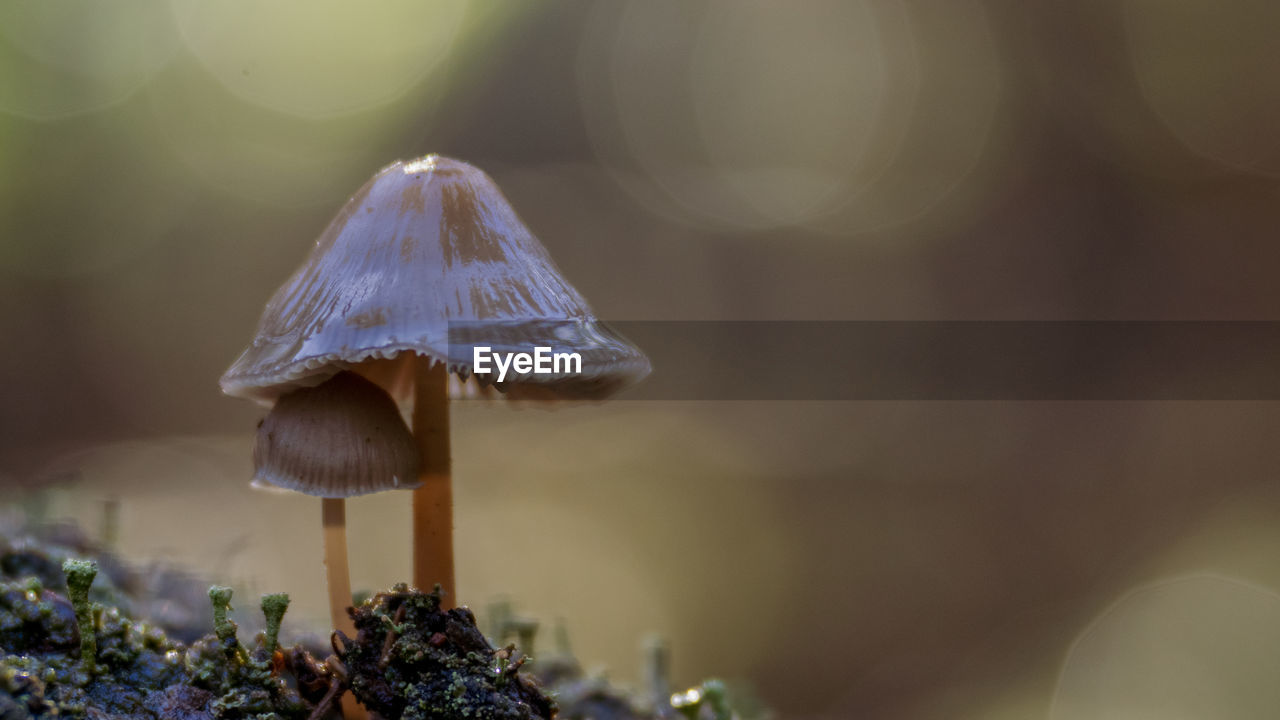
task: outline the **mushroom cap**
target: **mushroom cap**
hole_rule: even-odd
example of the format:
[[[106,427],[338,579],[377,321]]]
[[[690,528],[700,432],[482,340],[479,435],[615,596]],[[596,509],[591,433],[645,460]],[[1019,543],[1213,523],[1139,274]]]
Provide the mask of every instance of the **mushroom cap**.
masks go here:
[[[396,162],[380,171],[347,202],[316,243],[307,259],[268,302],[253,342],[220,379],[223,392],[268,403],[293,388],[316,385],[341,370],[405,359],[410,354],[444,363],[463,380],[473,373],[473,349],[482,345],[500,353],[531,352],[537,347],[581,355],[581,372],[508,376],[497,388],[534,390],[526,395],[598,399],[646,376],[650,365],[643,353],[594,317],[586,301],[561,275],[545,249],[522,222],[494,182],[478,168],[456,160],[430,155],[417,160]],[[484,386],[497,380],[492,374],[475,377]]]
[[[393,489],[411,489],[421,484],[417,477],[419,458],[415,443],[393,399],[377,385],[351,372],[340,372],[316,387],[301,388],[281,396],[258,429],[254,450],[255,483],[322,497],[341,498]]]

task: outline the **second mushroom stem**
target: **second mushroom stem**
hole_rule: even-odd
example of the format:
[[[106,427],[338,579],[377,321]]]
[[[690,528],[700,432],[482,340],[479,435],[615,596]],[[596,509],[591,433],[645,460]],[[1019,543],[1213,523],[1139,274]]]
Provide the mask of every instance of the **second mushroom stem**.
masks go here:
[[[329,602],[332,626],[353,639],[356,635],[354,624],[346,609],[352,604],[352,594],[349,571],[346,533],[345,498],[322,498],[323,545],[329,595]]]
[[[414,388],[415,395],[412,419],[413,433],[420,452],[420,486],[413,493],[413,585],[424,591],[430,591],[437,582],[443,588],[442,608],[447,609],[457,605],[453,550],[453,507],[452,498],[447,364],[420,358],[416,370]]]
[[[353,600],[349,570],[346,534],[345,498],[322,498],[323,547],[328,583],[330,612],[333,628],[353,640],[358,636],[353,620],[347,610]],[[342,696],[341,703],[344,720],[361,720],[369,715],[350,693]]]

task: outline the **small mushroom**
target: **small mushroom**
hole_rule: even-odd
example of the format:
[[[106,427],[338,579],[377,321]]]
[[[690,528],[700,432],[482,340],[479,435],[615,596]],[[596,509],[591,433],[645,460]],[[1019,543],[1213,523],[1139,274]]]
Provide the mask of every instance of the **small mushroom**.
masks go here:
[[[259,427],[254,448],[255,482],[325,498],[338,499],[387,490],[417,487],[418,448],[393,399],[376,384],[352,372],[340,372],[314,388],[300,388],[281,397]]]
[[[356,630],[346,610],[352,601],[345,526],[345,498],[385,490],[417,487],[417,447],[393,400],[379,386],[351,372],[340,372],[314,388],[300,388],[282,396],[259,426],[254,449],[255,483],[321,497],[324,554],[333,627],[354,638]]]
[[[386,166],[346,203],[302,264],[268,302],[254,341],[220,379],[224,392],[270,404],[301,388],[316,387],[347,369],[375,381],[399,400],[412,402],[412,429],[421,463],[414,498],[414,585],[426,589],[440,583],[448,604],[457,603],[453,563],[448,401],[452,397],[601,398],[648,375],[649,364],[643,353],[596,319],[580,294],[562,277],[545,249],[522,222],[490,177],[471,165],[435,155]],[[501,372],[473,366],[477,347],[496,353],[529,353],[544,347],[552,353],[578,354],[580,365],[553,372]]]

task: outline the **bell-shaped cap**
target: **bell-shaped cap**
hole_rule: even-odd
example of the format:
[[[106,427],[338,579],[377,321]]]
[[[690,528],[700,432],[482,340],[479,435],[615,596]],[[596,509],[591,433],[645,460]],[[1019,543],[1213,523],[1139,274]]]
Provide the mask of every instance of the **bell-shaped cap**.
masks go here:
[[[268,402],[295,387],[314,385],[341,370],[386,363],[410,354],[448,363],[449,370],[464,379],[473,374],[473,348],[488,347],[495,353],[531,353],[541,346],[553,354],[577,353],[582,362],[573,372],[527,373],[514,380],[508,375],[498,389],[534,389],[526,395],[574,398],[602,397],[649,374],[649,362],[639,350],[595,318],[583,297],[563,278],[543,246],[518,217],[495,183],[483,172],[463,162],[432,155],[410,162],[398,162],[382,170],[351,198],[321,236],[306,261],[268,302],[253,342],[220,379],[224,393]],[[496,373],[476,375],[482,385],[496,380]]]
[[[417,478],[419,459],[415,443],[394,401],[381,387],[351,372],[341,372],[316,387],[297,389],[280,397],[258,429],[254,450],[255,484],[296,491],[315,496],[341,498],[393,489],[412,489],[421,483]]]

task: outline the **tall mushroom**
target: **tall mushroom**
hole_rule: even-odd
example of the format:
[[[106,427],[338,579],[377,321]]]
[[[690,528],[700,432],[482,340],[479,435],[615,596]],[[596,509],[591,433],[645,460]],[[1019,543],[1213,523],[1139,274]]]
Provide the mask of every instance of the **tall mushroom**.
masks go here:
[[[413,499],[414,537],[413,582],[419,589],[441,584],[448,604],[457,603],[453,562],[449,398],[474,395],[538,399],[597,399],[643,378],[650,369],[644,354],[595,318],[585,300],[560,274],[545,249],[522,222],[492,180],[477,168],[456,160],[430,155],[383,168],[350,199],[320,237],[306,260],[268,302],[254,341],[220,379],[223,392],[270,404],[300,388],[315,387],[346,369],[371,379],[405,402],[412,399],[412,430],[421,462]],[[510,359],[517,353],[580,358],[576,365],[517,364],[503,368],[474,366],[477,349]]]

